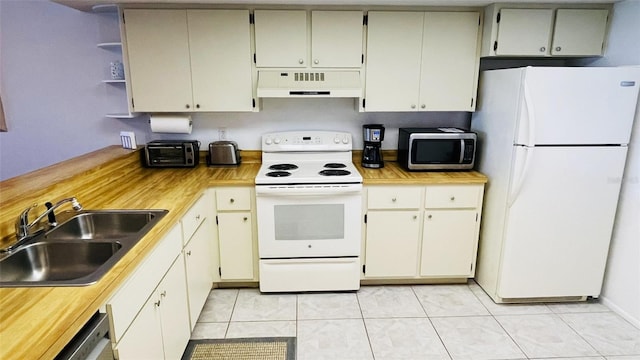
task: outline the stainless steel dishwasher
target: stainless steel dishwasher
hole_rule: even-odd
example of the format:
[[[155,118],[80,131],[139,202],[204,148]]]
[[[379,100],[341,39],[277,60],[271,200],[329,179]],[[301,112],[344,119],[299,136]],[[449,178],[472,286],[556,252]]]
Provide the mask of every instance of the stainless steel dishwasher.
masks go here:
[[[107,313],[96,312],[92,317],[56,357],[55,360],[113,360],[114,356],[109,336],[109,321]]]

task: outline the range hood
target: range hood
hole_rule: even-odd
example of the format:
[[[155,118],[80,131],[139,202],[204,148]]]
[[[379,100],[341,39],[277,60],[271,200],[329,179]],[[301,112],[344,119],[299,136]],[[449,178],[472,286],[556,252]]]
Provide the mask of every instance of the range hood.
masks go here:
[[[358,98],[362,96],[362,88],[360,75],[360,71],[310,71],[307,69],[298,71],[277,71],[273,70],[263,71],[258,71],[258,78],[257,97],[262,98],[321,97],[327,97]]]

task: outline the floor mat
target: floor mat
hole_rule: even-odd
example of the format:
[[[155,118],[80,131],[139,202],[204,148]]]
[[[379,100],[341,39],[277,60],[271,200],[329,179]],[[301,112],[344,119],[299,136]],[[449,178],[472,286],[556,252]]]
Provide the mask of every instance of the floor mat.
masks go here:
[[[181,360],[295,360],[296,356],[296,337],[271,337],[269,338],[251,338],[190,340]]]

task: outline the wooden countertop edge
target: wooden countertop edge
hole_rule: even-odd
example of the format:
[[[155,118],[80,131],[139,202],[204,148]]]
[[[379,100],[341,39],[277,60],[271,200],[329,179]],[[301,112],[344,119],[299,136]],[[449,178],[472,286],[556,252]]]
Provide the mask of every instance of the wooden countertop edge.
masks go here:
[[[172,203],[171,211],[97,283],[86,287],[0,288],[0,304],[6,305],[12,299],[22,300],[26,296],[28,301],[18,301],[3,309],[2,321],[22,320],[19,313],[10,317],[5,314],[12,309],[19,311],[26,304],[38,304],[39,297],[45,297],[64,308],[64,313],[51,320],[23,326],[18,325],[18,329],[35,329],[40,335],[58,336],[50,341],[42,340],[25,348],[23,338],[16,338],[5,332],[8,324],[0,324],[0,358],[23,355],[45,359],[54,358],[94,313],[99,310],[164,236],[181,218],[207,188],[219,186],[254,186],[254,179],[260,166],[259,152],[251,151],[243,154],[243,163],[236,167],[209,167],[200,165],[182,186],[164,189],[180,199],[178,203]],[[135,164],[134,151],[122,149],[118,146],[111,146],[14,178],[0,182],[0,188],[3,192],[0,203],[4,204],[8,197],[14,209],[16,200],[24,191],[46,188],[47,184],[68,182],[117,162],[126,159],[127,164]],[[445,183],[487,183],[487,177],[477,172],[457,173],[409,173],[404,171],[394,162],[388,162],[385,170],[362,169],[354,159],[354,163],[363,176],[363,185],[397,185],[418,184],[423,185]],[[134,170],[121,176],[149,176],[136,174],[145,170],[151,177],[162,178],[161,172],[154,169]],[[69,305],[66,295],[75,295],[82,298]],[[120,198],[116,196],[105,203],[104,208],[118,202]],[[49,326],[65,329],[38,329]],[[118,175],[123,171],[116,167]],[[138,184],[140,188],[150,184]],[[114,190],[105,189],[106,194]],[[65,189],[72,186],[65,183]],[[8,194],[3,191],[7,189],[11,190]],[[127,194],[135,190],[128,189]],[[176,172],[168,172],[174,176]],[[48,315],[44,314],[38,319]]]

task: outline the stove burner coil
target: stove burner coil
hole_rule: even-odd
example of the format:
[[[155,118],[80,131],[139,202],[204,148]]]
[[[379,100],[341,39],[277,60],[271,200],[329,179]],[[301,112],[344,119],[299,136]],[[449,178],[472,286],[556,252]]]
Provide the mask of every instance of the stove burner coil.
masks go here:
[[[291,174],[290,172],[284,171],[272,171],[265,174],[265,175],[269,177],[283,177],[290,176]]]
[[[326,168],[334,169],[345,168],[346,166],[346,165],[341,163],[328,163],[323,166]]]
[[[325,176],[346,176],[351,174],[351,172],[346,170],[338,170],[333,169],[329,170],[323,170],[319,172],[320,175]]]
[[[298,169],[298,166],[293,164],[284,163],[282,164],[274,164],[268,167],[270,168],[267,169],[272,170],[280,170],[278,171],[293,170]]]

